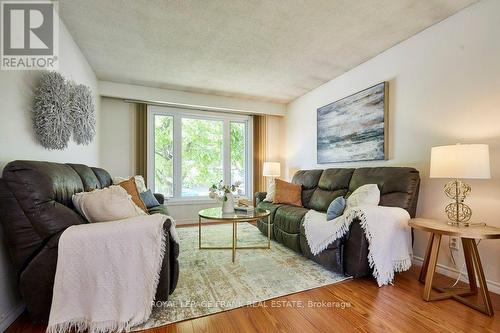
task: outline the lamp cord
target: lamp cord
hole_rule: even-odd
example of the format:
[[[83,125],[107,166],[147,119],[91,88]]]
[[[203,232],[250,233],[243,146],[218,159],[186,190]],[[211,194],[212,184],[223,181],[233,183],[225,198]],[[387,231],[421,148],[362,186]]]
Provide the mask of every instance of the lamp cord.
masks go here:
[[[451,287],[455,287],[457,285],[460,280],[461,276],[466,265],[466,263],[465,261],[459,271],[458,276],[456,280],[452,286],[451,284]],[[450,250],[450,253],[453,264],[457,267],[457,264],[454,256],[453,251],[449,246]],[[452,238],[448,238],[449,244],[450,246],[451,239]],[[480,244],[481,240],[479,240],[476,245],[476,246]],[[473,240],[474,242],[476,241],[474,240]]]

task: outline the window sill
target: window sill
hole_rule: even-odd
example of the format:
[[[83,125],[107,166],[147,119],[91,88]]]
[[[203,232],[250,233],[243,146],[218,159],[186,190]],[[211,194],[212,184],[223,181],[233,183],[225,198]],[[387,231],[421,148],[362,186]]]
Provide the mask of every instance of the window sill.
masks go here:
[[[221,205],[222,203],[217,201],[213,199],[205,198],[201,198],[193,199],[195,198],[177,199],[169,199],[165,198],[165,200],[164,204],[168,206],[172,206],[191,205],[206,205],[210,204],[217,205]],[[248,198],[243,196],[239,198],[242,199],[247,199],[248,201]]]
[[[207,199],[203,198],[204,199],[171,199],[165,200],[164,204],[168,206],[191,205],[200,205],[213,204],[217,204],[217,201],[211,199]]]

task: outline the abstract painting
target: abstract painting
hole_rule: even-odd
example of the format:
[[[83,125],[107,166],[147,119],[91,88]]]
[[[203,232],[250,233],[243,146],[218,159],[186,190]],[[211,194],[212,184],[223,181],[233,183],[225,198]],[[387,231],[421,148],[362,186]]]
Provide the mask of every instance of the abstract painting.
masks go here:
[[[387,158],[387,129],[388,83],[384,82],[317,109],[317,163],[346,162],[372,160],[383,160]]]

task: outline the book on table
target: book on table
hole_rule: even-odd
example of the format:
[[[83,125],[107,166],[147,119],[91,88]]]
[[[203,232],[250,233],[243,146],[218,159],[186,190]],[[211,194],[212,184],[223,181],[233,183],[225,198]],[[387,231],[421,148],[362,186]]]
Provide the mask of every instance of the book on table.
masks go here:
[[[252,212],[256,209],[252,206],[236,206],[234,207],[235,211],[245,212],[247,213]]]

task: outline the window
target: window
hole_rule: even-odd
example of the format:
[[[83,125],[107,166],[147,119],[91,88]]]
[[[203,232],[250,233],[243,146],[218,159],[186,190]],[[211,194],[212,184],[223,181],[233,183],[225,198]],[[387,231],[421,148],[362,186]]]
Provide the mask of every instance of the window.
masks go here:
[[[155,175],[154,184],[155,191],[163,194],[168,197],[173,197],[173,159],[174,155],[173,146],[173,117],[164,115],[156,115],[154,119],[154,155]]]
[[[247,148],[246,129],[246,124],[241,122],[231,122],[230,127],[230,144],[231,152],[230,150],[231,164],[231,183],[233,184],[237,182],[241,183],[240,188],[242,192],[245,192],[246,182],[246,166],[247,162],[246,155]]]
[[[182,152],[181,156],[182,164],[182,175],[181,179],[182,187],[181,196],[185,197],[196,196],[208,196],[208,189],[213,183],[223,179],[223,122],[215,120],[196,119],[188,118],[182,118]]]
[[[213,184],[223,180],[226,184],[239,182],[240,195],[247,196],[251,194],[251,134],[252,118],[248,116],[235,115],[202,111],[193,111],[167,107],[148,106],[148,120],[150,131],[148,135],[148,185],[153,188],[155,192],[161,193],[174,200],[201,199],[208,198],[208,188]]]

